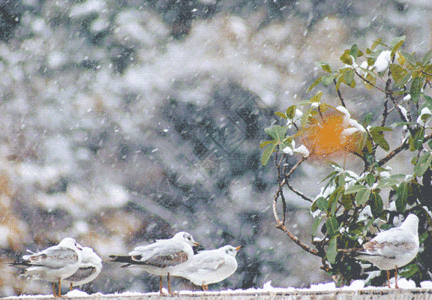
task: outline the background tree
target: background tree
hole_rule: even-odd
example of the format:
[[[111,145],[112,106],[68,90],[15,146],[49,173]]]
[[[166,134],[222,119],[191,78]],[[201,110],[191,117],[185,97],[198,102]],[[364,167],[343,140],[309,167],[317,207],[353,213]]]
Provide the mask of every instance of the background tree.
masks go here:
[[[358,247],[378,230],[387,229],[399,223],[401,215],[405,216],[414,212],[420,219],[420,242],[424,247],[415,260],[400,270],[402,276],[413,279],[417,283],[430,279],[431,262],[430,257],[432,240],[429,231],[431,224],[431,191],[432,133],[429,123],[431,118],[432,100],[430,93],[432,73],[432,49],[418,61],[415,54],[401,51],[405,39],[404,35],[393,39],[388,45],[378,39],[365,49],[361,49],[355,44],[339,57],[344,66],[334,69],[324,61],[315,64],[328,74],[319,77],[310,87],[308,92],[320,84],[328,88],[334,87],[341,105],[334,107],[322,101],[323,94],[320,90],[308,101],[291,106],[284,112],[275,113],[286,125],[274,125],[264,130],[272,139],[261,143],[263,166],[273,156],[279,186],[274,196],[273,209],[276,227],[288,235],[292,240],[306,251],[322,259],[322,269],[337,280],[338,285],[348,284],[352,279],[366,278],[369,285],[382,284],[386,277],[359,275],[362,267],[372,271],[377,268],[371,265],[363,265],[337,250]],[[316,219],[311,230],[312,247],[300,240],[285,226],[287,206],[286,188],[310,203],[311,212]],[[325,160],[329,163],[328,175],[322,180],[325,184],[320,193],[312,198],[290,184],[292,174],[307,160]],[[360,123],[352,117],[341,90],[342,85],[357,89],[361,88],[358,82],[368,90],[376,89],[382,93],[382,97],[375,100],[377,109],[381,110],[380,115],[367,114]],[[392,159],[409,152],[410,173],[402,174],[392,169]],[[387,140],[391,132],[399,135],[399,145],[392,150]],[[361,167],[360,171],[351,170],[345,165],[348,160],[356,160]],[[293,155],[299,156],[295,164],[290,160]],[[342,161],[341,165],[334,161]]]

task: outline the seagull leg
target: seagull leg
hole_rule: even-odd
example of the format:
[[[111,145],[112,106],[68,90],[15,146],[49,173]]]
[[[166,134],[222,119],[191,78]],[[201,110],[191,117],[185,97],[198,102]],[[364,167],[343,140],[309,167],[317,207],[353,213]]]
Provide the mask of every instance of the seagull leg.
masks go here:
[[[62,297],[61,292],[61,279],[59,279],[58,284],[58,297]]]
[[[53,296],[56,297],[57,295],[55,284],[55,282],[52,283],[53,291]]]
[[[202,284],[203,291],[208,291],[208,285]]]
[[[397,267],[396,265],[395,272],[395,288],[398,289],[399,289],[397,281],[397,274],[398,272]]]
[[[162,289],[163,287],[163,276],[160,276],[160,294],[163,295]]]
[[[390,283],[390,271],[388,270],[386,271],[387,275],[387,277],[388,281],[387,279],[388,287],[391,288]]]
[[[70,286],[70,291],[74,290],[73,289],[73,283],[71,281]]]
[[[170,279],[170,275],[171,274],[167,273],[167,277],[168,291],[170,295],[174,294],[171,292]]]

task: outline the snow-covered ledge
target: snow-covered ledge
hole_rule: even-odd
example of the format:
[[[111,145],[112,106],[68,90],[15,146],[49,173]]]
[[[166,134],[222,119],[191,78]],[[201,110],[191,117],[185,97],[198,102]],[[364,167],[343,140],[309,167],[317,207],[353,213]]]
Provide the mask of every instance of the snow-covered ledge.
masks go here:
[[[210,300],[222,299],[223,300],[246,300],[250,299],[267,300],[274,300],[281,299],[288,300],[292,299],[299,300],[326,300],[330,299],[345,300],[351,299],[356,300],[368,300],[372,299],[381,300],[391,300],[395,299],[400,300],[432,299],[432,289],[424,288],[402,289],[375,288],[355,290],[351,289],[317,290],[303,289],[288,289],[275,289],[270,291],[260,290],[241,290],[214,292],[191,292],[183,291],[178,294],[169,296],[166,295],[162,296],[158,293],[134,293],[130,292],[115,294],[104,294],[98,293],[90,295],[77,291],[68,292],[62,299],[83,300],[143,300],[170,299],[197,300],[201,299]],[[36,296],[24,296],[3,298],[3,299],[34,300],[54,299],[54,296],[45,296],[40,295]]]
[[[182,291],[178,292],[174,295],[160,295],[159,292],[147,293],[129,292],[110,294],[97,293],[90,295],[77,289],[69,292],[65,295],[63,295],[63,299],[80,300],[153,300],[158,299],[162,300],[166,299],[199,300],[214,300],[218,299],[225,300],[246,300],[251,299],[268,300],[272,299],[297,300],[346,300],[350,299],[357,300],[368,300],[372,299],[381,300],[417,300],[432,299],[432,281],[427,281],[421,282],[421,288],[415,288],[415,283],[411,280],[406,280],[404,277],[398,280],[399,289],[394,289],[394,277],[390,281],[392,288],[384,287],[364,287],[364,282],[360,280],[353,281],[350,286],[347,286],[337,289],[334,282],[314,284],[309,288],[280,288],[271,286],[271,281],[264,284],[263,288],[253,288],[246,290],[202,291]],[[2,298],[2,300],[35,300],[54,299],[52,295],[24,295]],[[167,293],[166,288],[163,292]]]

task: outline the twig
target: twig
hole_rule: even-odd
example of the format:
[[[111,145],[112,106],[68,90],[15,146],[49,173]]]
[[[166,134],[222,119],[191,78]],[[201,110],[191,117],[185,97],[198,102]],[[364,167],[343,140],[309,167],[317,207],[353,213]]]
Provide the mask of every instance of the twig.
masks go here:
[[[385,164],[391,159],[396,156],[400,152],[409,148],[409,144],[405,141],[405,142],[396,148],[391,152],[383,158],[377,162],[377,165],[380,167]],[[423,143],[428,141],[428,140],[432,139],[432,134],[430,134],[424,138],[424,142]]]
[[[294,165],[288,173],[284,175],[284,179],[279,184],[281,188],[286,182],[299,165],[302,163],[306,160],[307,160],[307,157],[302,157],[302,159],[295,165]]]
[[[313,201],[313,200],[309,198],[302,193],[296,190],[290,185],[288,181],[286,181],[286,184],[290,190],[305,200],[308,201],[312,203]]]
[[[344,100],[340,91],[340,89],[336,89],[338,96],[341,101],[342,106],[345,107],[346,107]],[[337,83],[335,78],[334,80],[333,78],[333,81],[335,85],[335,87]]]
[[[387,94],[387,92],[373,83],[362,76],[354,69],[355,74],[358,76],[364,81],[375,88],[384,93]]]
[[[321,257],[322,257],[317,250],[313,249],[312,249],[307,245],[303,243],[287,229],[285,225],[281,224],[277,225],[275,227],[281,230],[286,234],[287,234],[289,238],[304,250],[316,256]]]

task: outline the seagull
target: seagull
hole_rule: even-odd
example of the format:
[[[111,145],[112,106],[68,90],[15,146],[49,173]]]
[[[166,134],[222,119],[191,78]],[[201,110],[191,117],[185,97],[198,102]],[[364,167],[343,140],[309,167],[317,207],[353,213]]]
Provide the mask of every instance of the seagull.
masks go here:
[[[82,261],[82,252],[81,254],[82,247],[72,238],[64,238],[58,245],[50,247],[40,252],[35,253],[28,250],[31,253],[22,257],[23,261],[14,263],[15,266],[22,268],[21,272],[23,276],[36,279],[45,280],[53,283],[53,295],[61,297],[61,280],[70,276],[77,271]],[[58,294],[56,291],[55,286],[55,282],[58,282]]]
[[[390,270],[395,269],[395,276],[396,288],[398,288],[397,281],[397,269],[410,263],[417,255],[419,248],[418,228],[419,220],[417,216],[413,214],[409,214],[403,223],[398,227],[383,231],[370,241],[364,244],[362,249],[347,250],[357,259],[369,261],[381,270],[386,270],[387,272],[388,286],[390,287],[389,279],[390,277]]]
[[[236,271],[237,267],[236,255],[241,246],[235,247],[227,245],[218,249],[202,251],[195,255],[185,263],[175,268],[174,268],[171,275],[186,278],[194,284],[202,287],[204,291],[208,291],[208,285],[210,284],[219,282],[229,277]]]
[[[72,292],[73,286],[79,286],[85,284],[94,280],[98,276],[102,269],[102,259],[96,254],[92,248],[88,247],[83,247],[82,251],[82,261],[77,271],[72,275],[68,277],[63,280],[64,283],[70,283],[70,289]]]
[[[162,280],[163,276],[167,276],[168,286],[168,292],[172,295],[170,284],[170,274],[173,268],[188,261],[194,255],[192,246],[199,246],[200,244],[194,241],[193,236],[186,232],[179,232],[170,239],[155,240],[157,241],[155,243],[144,246],[138,246],[126,256],[110,255],[111,261],[125,263],[124,267],[128,267],[132,265],[142,265],[146,271],[152,274],[160,276],[160,293],[163,294],[162,289]]]

